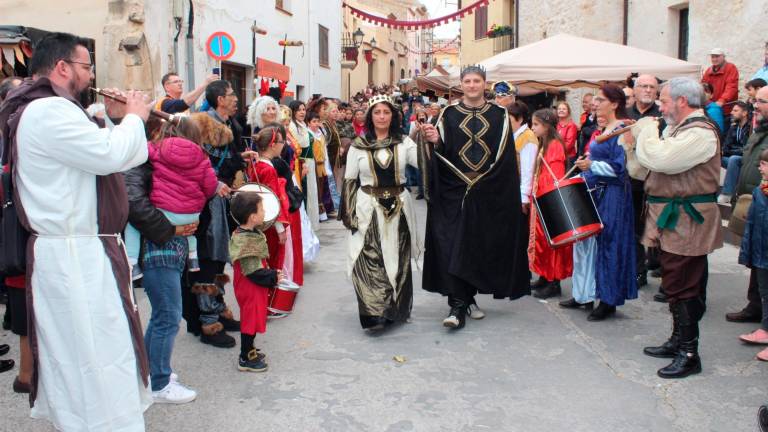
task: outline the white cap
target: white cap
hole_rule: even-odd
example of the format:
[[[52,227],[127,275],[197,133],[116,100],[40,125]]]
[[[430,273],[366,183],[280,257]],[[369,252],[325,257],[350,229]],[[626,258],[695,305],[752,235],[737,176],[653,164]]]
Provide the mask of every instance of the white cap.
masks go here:
[[[725,53],[723,49],[719,48],[714,48],[710,51],[710,55],[725,55]]]

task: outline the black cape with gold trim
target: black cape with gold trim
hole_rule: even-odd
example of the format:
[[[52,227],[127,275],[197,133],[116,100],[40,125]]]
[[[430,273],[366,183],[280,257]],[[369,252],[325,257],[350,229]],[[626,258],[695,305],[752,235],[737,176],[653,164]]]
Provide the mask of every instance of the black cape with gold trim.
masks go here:
[[[526,218],[521,209],[520,184],[514,140],[505,109],[487,102],[483,107],[473,109],[461,104],[446,107],[437,122],[442,138],[427,163],[430,198],[428,204],[423,281],[422,287],[428,291],[450,296],[466,291],[466,284],[472,287],[480,294],[491,294],[498,299],[505,298],[514,299],[530,294],[527,249],[528,236]],[[473,179],[463,173],[476,172],[480,175]]]

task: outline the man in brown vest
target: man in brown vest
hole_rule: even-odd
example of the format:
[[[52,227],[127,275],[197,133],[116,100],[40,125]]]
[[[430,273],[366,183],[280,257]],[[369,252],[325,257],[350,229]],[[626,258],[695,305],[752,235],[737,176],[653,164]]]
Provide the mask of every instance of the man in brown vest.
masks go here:
[[[673,317],[673,330],[670,339],[659,347],[646,347],[643,352],[649,356],[674,359],[672,363],[657,372],[661,378],[681,378],[701,372],[701,363],[698,353],[699,322],[706,308],[706,286],[708,274],[707,255],[722,246],[721,218],[716,201],[720,175],[720,143],[716,126],[707,119],[702,111],[703,93],[701,85],[691,78],[679,77],[672,79],[663,86],[660,96],[662,114],[668,126],[659,138],[657,121],[651,118],[642,119],[625,138],[636,143],[635,149],[638,161],[650,171],[645,183],[648,205],[643,243],[649,247],[660,247],[660,259],[664,289]]]

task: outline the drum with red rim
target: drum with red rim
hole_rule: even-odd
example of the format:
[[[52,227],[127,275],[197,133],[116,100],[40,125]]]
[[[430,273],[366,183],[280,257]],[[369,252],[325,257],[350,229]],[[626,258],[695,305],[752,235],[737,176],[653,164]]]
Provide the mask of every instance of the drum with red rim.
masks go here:
[[[583,178],[575,177],[558,182],[551,188],[538,191],[534,199],[538,215],[551,247],[556,248],[565,246],[585,239],[601,232],[603,225],[594,202],[587,185]]]
[[[285,314],[291,313],[293,309],[296,297],[300,289],[300,286],[289,280],[281,281],[276,288],[269,290],[268,301],[269,305],[267,309],[272,313]]]

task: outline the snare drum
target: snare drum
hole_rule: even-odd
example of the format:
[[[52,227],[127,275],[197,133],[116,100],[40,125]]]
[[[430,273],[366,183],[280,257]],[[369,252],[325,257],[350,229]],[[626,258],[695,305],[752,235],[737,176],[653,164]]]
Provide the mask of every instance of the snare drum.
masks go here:
[[[579,176],[561,181],[550,189],[544,190],[537,193],[534,199],[538,215],[551,247],[556,248],[565,246],[585,239],[601,232],[603,225],[594,202],[584,179]]]
[[[260,228],[261,230],[265,230],[269,228],[274,224],[278,217],[281,209],[279,198],[270,188],[262,184],[256,183],[246,183],[235,191],[234,193],[245,192],[256,192],[260,194],[265,213],[264,220],[264,224]],[[241,223],[245,221],[237,221]]]
[[[300,289],[300,286],[291,281],[286,279],[279,283],[277,287],[269,290],[268,306],[267,310],[274,313],[287,314],[292,312],[294,305],[295,299]]]

